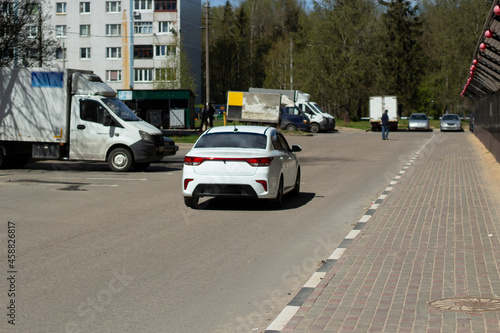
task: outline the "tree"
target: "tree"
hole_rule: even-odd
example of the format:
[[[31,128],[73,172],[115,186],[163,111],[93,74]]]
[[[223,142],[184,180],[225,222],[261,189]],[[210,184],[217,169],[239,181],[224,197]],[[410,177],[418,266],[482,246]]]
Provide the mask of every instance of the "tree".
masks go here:
[[[347,113],[352,118],[360,118],[364,106],[367,109],[368,99],[375,71],[373,38],[374,30],[374,20],[377,16],[373,2],[368,0],[325,0],[317,3],[314,9],[307,17],[303,17],[300,25],[299,38],[295,44],[299,54],[295,57],[297,61],[295,66],[298,77],[298,88],[311,94],[311,98],[329,110],[339,115]]]
[[[483,32],[483,23],[491,7],[491,2],[484,0],[423,0],[422,5],[422,16],[425,28],[422,37],[422,44],[426,52],[425,68],[422,82],[418,88],[419,99],[418,103],[421,111],[429,111],[435,117],[441,116],[444,111],[449,109],[455,112],[460,112],[464,108],[472,108],[460,94],[468,74],[471,63],[471,57],[478,38]]]
[[[411,106],[415,101],[417,89],[422,76],[423,58],[423,51],[421,46],[422,26],[421,20],[417,14],[418,11],[416,6],[412,6],[411,2],[407,0],[393,0],[389,2],[378,0],[382,5],[386,7],[386,11],[382,15],[382,20],[384,29],[380,37],[381,50],[379,60],[382,72],[378,84],[380,95],[396,95],[399,103],[405,106]]]
[[[180,38],[177,38],[175,44],[165,46],[167,49],[167,59],[162,62],[162,68],[157,68],[155,72],[156,74],[154,85],[154,89],[184,89],[194,91],[196,91],[197,85],[192,73],[192,66],[185,52],[182,48],[182,43],[179,43]],[[177,52],[180,52],[179,57],[176,56]]]
[[[0,66],[43,66],[55,58],[56,41],[52,37],[53,34],[50,25],[48,6],[44,0],[18,0],[16,1],[2,1],[0,4]]]

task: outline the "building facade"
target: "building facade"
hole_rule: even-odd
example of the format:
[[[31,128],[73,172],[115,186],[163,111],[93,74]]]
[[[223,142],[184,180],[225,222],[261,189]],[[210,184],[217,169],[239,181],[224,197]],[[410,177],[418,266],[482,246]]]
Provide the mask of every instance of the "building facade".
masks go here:
[[[201,91],[201,0],[88,0],[84,1],[70,0],[66,1],[50,0],[51,17],[55,32],[55,36],[59,43],[56,63],[57,67],[91,70],[98,75],[115,90],[131,89],[136,90],[167,89],[179,89],[181,76],[190,73],[196,86],[195,92],[198,101]]]

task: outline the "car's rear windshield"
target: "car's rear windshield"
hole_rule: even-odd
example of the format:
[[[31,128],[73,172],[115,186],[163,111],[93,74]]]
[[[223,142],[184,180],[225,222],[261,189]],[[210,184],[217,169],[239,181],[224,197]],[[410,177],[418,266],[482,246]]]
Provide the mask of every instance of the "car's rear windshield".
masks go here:
[[[425,115],[420,115],[414,114],[410,116],[410,120],[427,120],[427,116]]]
[[[459,119],[458,115],[443,115],[442,120],[459,120]]]
[[[195,148],[231,148],[235,147],[242,148],[248,148],[265,149],[267,144],[267,137],[262,134],[252,133],[230,132],[224,132],[220,133],[210,133],[202,136],[198,141],[195,146]]]

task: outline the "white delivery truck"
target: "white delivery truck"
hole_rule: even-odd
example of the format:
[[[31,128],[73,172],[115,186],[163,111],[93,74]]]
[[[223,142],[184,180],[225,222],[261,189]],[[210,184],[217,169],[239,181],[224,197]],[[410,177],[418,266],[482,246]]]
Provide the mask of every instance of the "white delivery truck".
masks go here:
[[[238,92],[232,91],[228,91],[227,114],[227,120],[262,125],[269,125],[288,130],[294,130],[309,131],[309,120],[305,114],[294,104],[293,100],[289,99],[286,95],[274,93]]]
[[[31,159],[38,160],[107,161],[112,171],[125,172],[131,168],[144,169],[152,162],[160,161],[164,156],[164,139],[161,131],[137,117],[126,105],[117,98],[115,91],[92,72],[68,69],[28,68],[11,68],[1,67],[0,72],[0,167],[21,167]]]
[[[369,98],[369,104],[370,122],[372,127],[372,131],[377,131],[381,130],[381,117],[385,110],[388,110],[389,124],[389,129],[392,131],[396,131],[398,127],[398,105],[396,96],[374,96]]]
[[[310,131],[314,133],[321,131],[335,130],[335,118],[331,115],[325,112],[315,103],[309,101],[310,94],[304,93],[298,90],[267,89],[263,88],[250,88],[249,92],[272,93],[277,93],[286,95],[289,98],[294,101],[295,105],[304,112],[309,119],[310,123]]]

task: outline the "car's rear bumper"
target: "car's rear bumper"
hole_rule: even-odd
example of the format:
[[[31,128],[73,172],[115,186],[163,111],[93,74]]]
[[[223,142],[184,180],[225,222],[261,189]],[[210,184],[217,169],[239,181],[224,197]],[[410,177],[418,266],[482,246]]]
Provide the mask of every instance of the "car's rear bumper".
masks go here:
[[[277,189],[275,185],[276,181],[272,181],[265,177],[260,177],[255,175],[251,177],[214,176],[204,176],[185,174],[183,177],[183,197],[190,197],[196,196],[201,197],[241,197],[264,198],[272,198],[276,197]],[[261,183],[264,181],[265,185]]]

